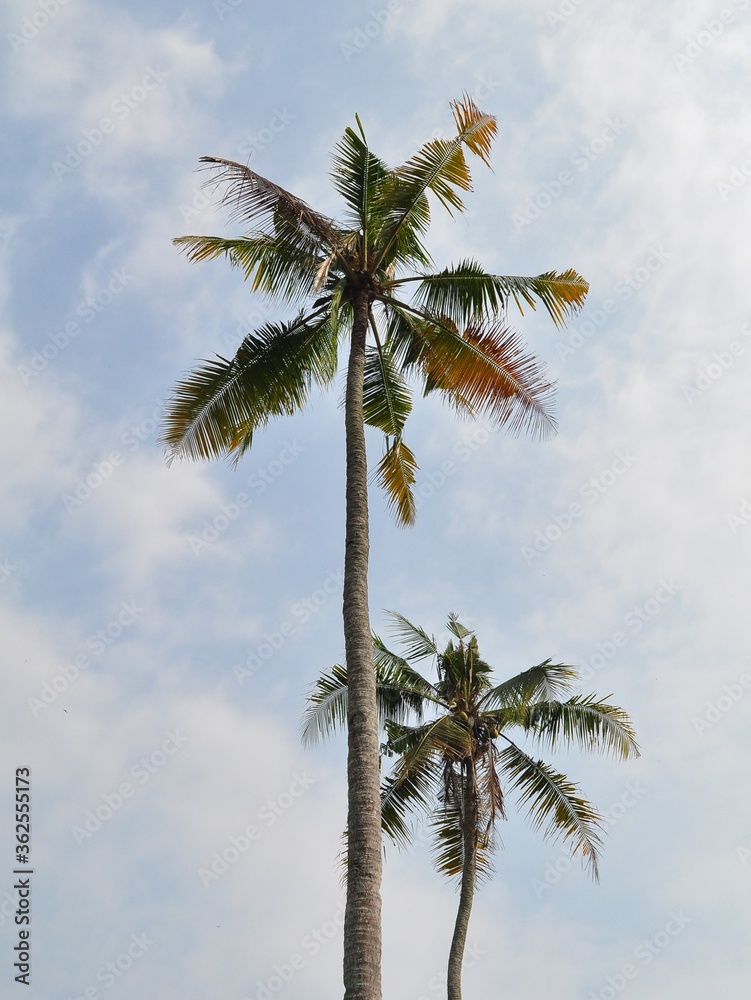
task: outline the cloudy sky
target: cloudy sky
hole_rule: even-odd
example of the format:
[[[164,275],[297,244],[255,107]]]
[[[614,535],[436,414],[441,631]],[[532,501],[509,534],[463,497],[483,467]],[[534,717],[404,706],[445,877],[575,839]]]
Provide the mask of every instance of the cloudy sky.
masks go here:
[[[544,443],[459,422],[436,402],[417,401],[408,437],[421,465],[417,526],[397,530],[373,490],[371,599],[373,627],[384,630],[383,608],[396,608],[441,638],[448,611],[457,610],[502,678],[549,657],[582,666],[582,690],[608,695],[631,712],[644,754],[629,764],[572,754],[559,761],[603,811],[608,824],[599,885],[512,812],[493,881],[480,891],[470,929],[465,996],[689,1000],[747,992],[751,823],[746,762],[751,701],[747,581],[751,532],[749,232],[751,121],[750,0],[607,3],[603,0],[378,0],[374,3],[260,4],[247,0],[116,2],[24,0],[2,6],[3,173],[0,206],[0,391],[3,512],[0,548],[0,626],[3,637],[0,929],[3,980],[17,991],[13,806],[15,768],[32,771],[31,986],[24,995],[57,1000],[151,996],[166,1000],[324,1000],[341,990],[339,843],[345,805],[343,741],[305,751],[298,736],[305,691],[320,669],[342,659],[343,455],[341,383],[298,418],[272,424],[239,466],[166,464],[158,440],[162,405],[175,381],[199,359],[231,351],[249,329],[283,312],[249,295],[239,276],[220,262],[191,266],[170,243],[182,233],[233,233],[194,169],[204,153],[245,161],[327,213],[341,209],[328,179],[330,149],[358,112],[373,148],[394,165],[450,126],[448,102],[466,90],[500,123],[491,172],[478,163],[467,213],[455,221],[436,208],[429,246],[439,267],[472,254],[498,274],[531,274],[574,266],[592,284],[585,312],[561,332],[540,312],[511,318],[557,382],[558,436]],[[410,855],[387,851],[384,891],[384,996],[406,1000],[439,997],[457,896],[431,869],[429,850],[419,842]]]

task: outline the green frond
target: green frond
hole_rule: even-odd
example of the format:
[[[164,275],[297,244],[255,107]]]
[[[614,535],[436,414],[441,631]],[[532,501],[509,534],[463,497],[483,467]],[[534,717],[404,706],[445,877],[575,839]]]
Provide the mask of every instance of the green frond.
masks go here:
[[[385,346],[394,362],[403,373],[419,372],[419,360],[425,350],[435,324],[429,322],[409,306],[391,298],[385,306],[388,319],[385,340]]]
[[[436,274],[426,274],[400,279],[394,283],[394,287],[416,282],[415,301],[425,313],[449,317],[457,326],[462,327],[488,315],[496,316],[505,315],[512,299],[523,316],[522,302],[536,310],[537,301],[542,302],[556,325],[561,326],[583,306],[589,285],[575,270],[570,269],[559,275],[553,271],[533,277],[495,275],[486,272],[479,263],[471,259],[467,259]]]
[[[500,765],[512,788],[517,792],[520,806],[526,808],[532,827],[542,832],[544,837],[555,840],[562,839],[569,844],[573,856],[580,854],[596,881],[598,877],[598,851],[601,845],[602,820],[596,808],[579,794],[579,788],[562,774],[540,760],[533,760],[511,741],[498,755]]]
[[[390,683],[397,685],[407,695],[415,696],[414,709],[418,715],[422,715],[425,701],[440,703],[435,686],[410,665],[407,660],[388,649],[381,638],[373,633],[373,642],[374,646],[373,659],[377,678],[388,679]]]
[[[442,768],[440,762],[434,759],[428,758],[410,772],[398,776],[391,774],[384,779],[381,790],[381,808],[382,830],[394,843],[401,847],[408,845],[413,836],[413,827],[410,821],[416,814],[429,812],[437,794],[442,777]]]
[[[440,654],[434,638],[430,637],[423,629],[413,624],[401,614],[393,611],[386,612],[392,622],[390,630],[405,647],[405,654],[407,659],[420,659],[430,656],[438,657]]]
[[[433,700],[435,693],[431,685],[407,664],[390,654],[378,637],[374,635],[374,665],[376,676],[376,693],[379,727],[385,728],[386,723],[403,724],[410,718],[421,719],[426,698]],[[311,745],[345,728],[347,720],[347,690],[348,676],[346,666],[337,664],[328,672],[320,675],[309,694],[303,718],[302,738],[304,745]]]
[[[419,236],[426,231],[430,218],[425,195],[429,190],[450,211],[463,211],[463,202],[458,192],[471,190],[471,175],[462,149],[464,145],[487,163],[490,146],[496,131],[495,117],[482,113],[468,96],[464,95],[462,99],[451,104],[458,133],[451,139],[434,139],[425,144],[404,164],[393,171],[393,181],[383,186],[383,197],[391,217],[383,231],[383,237],[379,244],[377,267],[396,259],[417,264],[414,254],[405,254],[404,249],[414,243],[419,244]]]
[[[347,720],[347,673],[345,665],[335,664],[329,673],[322,673],[315,683],[307,699],[307,706],[303,715],[302,732],[303,745],[310,746],[344,728]]]
[[[478,679],[491,669],[480,660],[476,637],[472,636],[469,644],[465,645],[462,640],[457,646],[450,640],[438,659],[438,673],[441,678],[440,689],[449,702],[461,697],[468,703],[475,700]],[[480,681],[479,687],[486,686]]]
[[[513,435],[527,430],[542,437],[548,436],[555,430],[555,421],[551,413],[553,385],[545,379],[545,365],[524,351],[522,342],[517,334],[498,324],[470,327],[461,335],[446,322],[432,328],[419,361],[428,381],[428,391],[440,391],[450,402],[459,400],[474,413],[483,414],[500,426],[506,426]]]
[[[569,690],[579,677],[576,667],[560,663],[552,664],[551,659],[547,660],[493,687],[481,698],[480,705],[482,710],[488,712],[514,706],[524,706],[536,700],[550,701]]]
[[[267,296],[292,301],[306,297],[314,290],[318,274],[325,261],[288,241],[276,236],[261,233],[250,237],[231,239],[209,236],[185,236],[174,239],[173,243],[185,251],[191,263],[225,256],[232,266],[240,269],[249,283],[251,291],[258,292]]]
[[[409,385],[403,377],[392,355],[388,342],[384,345],[378,343],[366,346],[363,389],[363,415],[366,424],[379,428],[389,437],[399,437],[412,407],[411,393]]]
[[[385,453],[374,471],[376,482],[386,491],[388,508],[393,514],[398,525],[404,527],[413,525],[417,514],[413,489],[416,478],[417,463],[414,454],[399,436],[386,443]]]
[[[469,630],[461,624],[456,613],[450,612],[448,616],[447,629],[461,641],[472,633]]]
[[[445,761],[460,760],[470,754],[472,749],[472,736],[467,726],[459,721],[452,715],[443,715],[438,718],[413,727],[390,721],[385,724],[387,739],[386,745],[388,752],[398,756],[393,773],[398,777],[422,766],[424,762],[430,758]]]
[[[337,338],[325,315],[318,312],[286,324],[268,324],[247,336],[231,361],[221,357],[204,362],[176,386],[166,413],[164,439],[172,458],[211,459],[223,454],[233,454],[237,460],[248,447],[255,429],[266,425],[271,418],[294,413],[306,404],[313,384],[326,385],[334,378],[337,366]]]
[[[568,269],[561,274],[551,271],[532,278],[495,276],[499,289],[504,289],[507,295],[513,298],[519,311],[523,315],[522,299],[533,309],[536,309],[535,297],[542,302],[557,327],[564,327],[567,320],[582,309],[589,287],[588,282],[573,269]]]
[[[383,184],[389,173],[387,166],[369,150],[363,135],[358,135],[352,128],[347,128],[335,151],[331,175],[334,186],[344,199],[351,211],[348,221],[362,233],[362,240],[360,261],[363,268],[367,265],[367,251],[372,240],[376,238],[384,220],[383,201],[380,195]]]
[[[400,280],[396,285],[417,282],[413,300],[427,314],[447,317],[459,328],[490,315],[499,315],[505,311],[507,300],[498,287],[493,275],[487,274],[478,262],[468,259],[452,267],[447,268],[435,274],[417,276]]]
[[[612,754],[623,759],[639,756],[639,749],[632,723],[627,713],[619,707],[599,699],[594,695],[575,695],[566,702],[554,701],[539,701],[527,706],[524,715],[524,727],[534,733],[539,742],[553,750],[561,743],[568,747],[574,743],[586,751],[599,751]]]

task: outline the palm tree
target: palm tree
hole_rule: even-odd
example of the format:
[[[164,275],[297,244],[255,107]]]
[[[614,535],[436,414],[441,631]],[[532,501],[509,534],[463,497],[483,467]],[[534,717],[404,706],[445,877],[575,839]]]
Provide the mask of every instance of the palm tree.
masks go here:
[[[497,124],[466,96],[452,105],[457,135],[428,142],[402,166],[392,170],[370,150],[358,117],[358,130],[347,128],[334,153],[332,179],[347,208],[339,224],[248,167],[222,158],[202,157],[203,164],[215,171],[211,183],[224,185],[224,201],[247,230],[243,237],[185,236],[174,241],[195,262],[223,256],[242,271],[254,292],[302,306],[297,316],[287,323],[270,323],[247,335],[232,358],[209,359],[178,383],[168,409],[164,436],[170,458],[210,459],[228,453],[236,462],[252,444],[254,432],[275,417],[293,413],[305,406],[314,386],[331,384],[337,371],[339,341],[350,335],[345,397],[346,473],[346,532],[343,595],[345,644],[350,690],[348,781],[349,877],[344,930],[345,1000],[380,1000],[380,890],[381,872],[378,734],[368,603],[369,536],[365,423],[385,434],[385,452],[375,472],[399,524],[413,523],[415,506],[412,490],[418,463],[401,435],[412,404],[409,380],[415,378],[425,393],[438,392],[459,411],[472,416],[485,414],[499,426],[545,434],[555,427],[549,409],[551,388],[537,360],[529,355],[505,321],[508,305],[542,302],[557,326],[583,305],[588,285],[574,270],[511,278],[487,272],[471,258],[433,274],[423,238],[430,222],[429,193],[451,212],[464,209],[460,193],[472,188],[465,148],[487,163]]]
[[[451,613],[447,627],[454,638],[441,653],[434,638],[402,616],[391,612],[396,633],[405,643],[405,658],[392,653],[377,636],[373,636],[379,718],[386,735],[381,754],[398,759],[381,786],[382,830],[398,845],[408,844],[414,831],[407,820],[416,812],[430,816],[436,868],[445,875],[459,878],[460,897],[448,963],[448,1000],[461,1000],[461,969],[473,899],[478,881],[492,872],[495,821],[505,818],[507,792],[514,792],[532,822],[545,836],[567,840],[573,855],[580,854],[597,880],[601,821],[595,807],[581,796],[576,785],[548,764],[529,755],[508,733],[515,730],[551,751],[559,744],[612,753],[624,759],[639,754],[629,716],[621,709],[592,695],[573,695],[563,702],[557,699],[578,680],[576,668],[548,660],[497,685],[490,680],[491,668],[480,656],[476,637]],[[318,679],[310,695],[303,726],[303,741],[310,743],[344,725],[348,715],[347,669],[339,664]],[[437,681],[429,681],[408,662],[429,657],[435,660]],[[405,724],[414,716],[418,725]]]

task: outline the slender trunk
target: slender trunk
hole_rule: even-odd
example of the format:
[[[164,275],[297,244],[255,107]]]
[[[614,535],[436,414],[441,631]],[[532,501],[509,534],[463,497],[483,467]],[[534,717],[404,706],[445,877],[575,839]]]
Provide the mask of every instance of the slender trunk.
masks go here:
[[[345,1000],[381,1000],[381,906],[380,889],[382,873],[380,787],[375,674],[373,667],[367,584],[369,543],[367,480],[367,466],[363,414],[363,379],[369,304],[365,291],[356,296],[345,402],[346,456],[346,534],[343,608],[348,687],[348,865],[344,936],[344,974]]]
[[[464,786],[464,804],[462,822],[463,852],[463,862],[459,905],[452,939],[447,972],[447,988],[448,1000],[461,1000],[461,976],[463,959],[476,882],[476,862],[477,840],[476,803],[474,799],[474,768],[470,760]]]

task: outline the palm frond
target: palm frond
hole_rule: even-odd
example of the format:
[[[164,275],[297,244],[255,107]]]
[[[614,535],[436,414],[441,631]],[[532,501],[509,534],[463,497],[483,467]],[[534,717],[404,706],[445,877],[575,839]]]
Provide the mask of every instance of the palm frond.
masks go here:
[[[351,210],[350,221],[362,234],[361,259],[362,268],[367,267],[369,243],[375,239],[384,219],[383,202],[379,195],[383,184],[389,174],[388,168],[383,161],[371,152],[364,138],[348,127],[336,147],[331,175],[334,186],[344,199]]]
[[[448,616],[447,629],[461,641],[472,633],[460,622],[456,613],[450,612]]]
[[[569,844],[573,856],[579,854],[589,867],[594,879],[598,880],[598,852],[601,842],[602,820],[596,808],[579,794],[579,788],[562,774],[540,760],[534,760],[508,740],[508,745],[498,753],[499,763],[512,788],[517,792],[520,806],[526,808],[532,827],[541,831],[544,837],[555,840],[562,839]]]
[[[482,113],[466,91],[462,95],[461,100],[454,100],[450,103],[458,135],[470,151],[481,159],[488,167],[490,164],[489,156],[491,147],[497,133],[497,122],[495,117]]]
[[[504,276],[494,276],[499,289],[503,289],[508,297],[513,297],[519,311],[523,315],[522,300],[528,304],[532,309],[536,309],[535,297],[542,302],[557,327],[565,326],[567,319],[576,314],[583,306],[589,287],[588,282],[573,269],[568,269],[561,274],[551,271],[534,277]]]
[[[415,704],[415,711],[422,712],[424,700],[440,703],[434,685],[413,668],[406,659],[389,650],[381,638],[373,633],[373,659],[377,677],[388,677],[390,681],[398,685],[406,692],[414,693],[419,699],[419,704]]]
[[[480,111],[466,93],[461,100],[451,103],[458,134],[450,140],[434,139],[425,144],[404,164],[393,171],[393,179],[389,185],[384,185],[383,196],[391,218],[384,231],[377,261],[377,267],[393,259],[395,248],[401,260],[415,263],[414,255],[403,256],[406,233],[414,243],[426,229],[429,221],[429,210],[425,196],[428,190],[449,210],[463,210],[463,203],[458,192],[471,190],[471,175],[462,149],[464,145],[487,163],[490,147],[497,130],[495,118]]]
[[[316,255],[278,236],[261,233],[251,237],[230,239],[210,236],[185,236],[174,239],[173,243],[186,251],[188,258],[192,263],[223,256],[227,258],[232,266],[240,269],[250,284],[251,291],[259,292],[273,298],[282,298],[290,302],[305,297],[315,290],[317,277],[323,264],[332,260],[331,256],[323,261]]]
[[[461,880],[464,869],[466,847],[464,825],[467,820],[465,813],[465,805],[469,799],[474,799],[476,807],[482,805],[481,797],[471,775],[464,770],[451,769],[445,772],[440,805],[434,809],[431,829],[433,836],[433,863],[438,871],[450,878]],[[474,855],[474,881],[478,884],[489,879],[493,871],[492,857],[497,845],[497,840],[493,835],[490,824],[481,809],[476,814],[470,836]]]
[[[440,654],[434,638],[430,637],[421,627],[415,625],[399,613],[392,611],[385,612],[393,622],[389,630],[398,638],[405,648],[405,655],[407,659],[420,659],[430,656],[438,657]]]
[[[377,708],[379,727],[384,730],[386,723],[403,724],[412,717],[421,720],[426,698],[434,700],[435,692],[431,685],[407,664],[401,662],[387,651],[378,636],[373,636]],[[302,737],[304,745],[311,745],[346,727],[348,701],[347,694],[348,676],[346,666],[337,664],[328,672],[320,675],[309,694],[303,718]]]
[[[412,408],[411,394],[409,386],[401,374],[388,344],[382,345],[378,343],[366,346],[363,389],[363,414],[365,422],[380,429],[389,437],[399,437],[406,420]]]
[[[461,879],[464,865],[464,841],[461,810],[457,802],[453,800],[435,808],[432,815],[431,832],[433,837],[432,858],[436,870],[450,879]]]
[[[303,745],[310,746],[344,728],[347,720],[347,674],[346,667],[340,664],[335,664],[328,673],[322,673],[315,683],[307,699],[307,706],[303,715],[302,732]]]
[[[399,435],[386,445],[386,449],[382,458],[374,471],[376,481],[386,492],[389,509],[394,516],[399,526],[403,527],[413,525],[416,517],[416,505],[412,488],[416,479],[417,462],[413,453]]]
[[[553,385],[544,378],[545,366],[532,355],[524,353],[522,342],[518,335],[499,324],[470,327],[461,335],[446,322],[433,328],[419,362],[427,379],[427,391],[439,391],[452,400],[459,399],[475,413],[484,414],[500,426],[506,426],[513,435],[526,430],[544,437],[549,436],[557,426],[551,412]]]
[[[472,748],[472,738],[467,726],[458,721],[453,715],[445,715],[417,726],[409,726],[388,720],[384,726],[387,736],[386,746],[389,752],[398,756],[393,773],[397,776],[408,773],[431,757],[445,761],[459,760],[469,755]]]
[[[293,194],[252,170],[246,165],[219,157],[204,156],[199,159],[207,168],[218,171],[209,183],[213,186],[224,185],[224,193],[221,201],[232,209],[231,221],[239,221],[249,227],[256,223],[267,232],[272,232],[292,226],[298,233],[306,234],[319,244],[334,248],[340,244],[340,234],[332,220],[313,209]]]
[[[489,314],[494,316],[505,315],[512,299],[515,303],[523,316],[522,301],[535,310],[537,301],[542,302],[556,325],[561,326],[582,307],[589,287],[587,282],[572,268],[559,275],[554,271],[531,277],[497,275],[486,272],[478,262],[468,259],[437,273],[403,278],[394,282],[394,288],[416,281],[415,302],[427,313],[447,316],[460,328]]]
[[[412,840],[413,828],[410,819],[422,812],[429,812],[434,802],[442,777],[442,769],[439,761],[428,757],[419,766],[402,775],[391,774],[383,781],[381,791],[381,806],[382,830],[394,843],[401,847],[406,846]]]
[[[478,798],[485,821],[485,830],[486,834],[490,833],[497,819],[506,819],[505,798],[496,766],[496,761],[499,752],[492,741],[488,741],[483,747],[480,753],[475,759],[475,767],[478,790]]]
[[[576,744],[586,751],[602,750],[624,759],[639,756],[639,748],[630,718],[624,710],[592,695],[576,695],[566,701],[540,701],[527,705],[523,714],[525,730],[532,731],[540,742],[553,750],[561,743],[567,746]]]
[[[575,667],[561,663],[553,664],[551,658],[491,688],[480,700],[480,706],[483,711],[492,711],[513,706],[524,706],[536,700],[548,701],[557,698],[561,694],[569,690],[578,678],[578,672]]]
[[[284,324],[268,324],[247,336],[231,360],[219,356],[214,360],[205,361],[176,386],[166,413],[164,439],[171,458],[208,459],[231,453],[237,460],[248,447],[255,429],[266,425],[272,417],[291,414],[303,407],[308,400],[312,384],[327,385],[335,376],[337,364],[337,338],[328,321],[327,315],[320,311]]]

